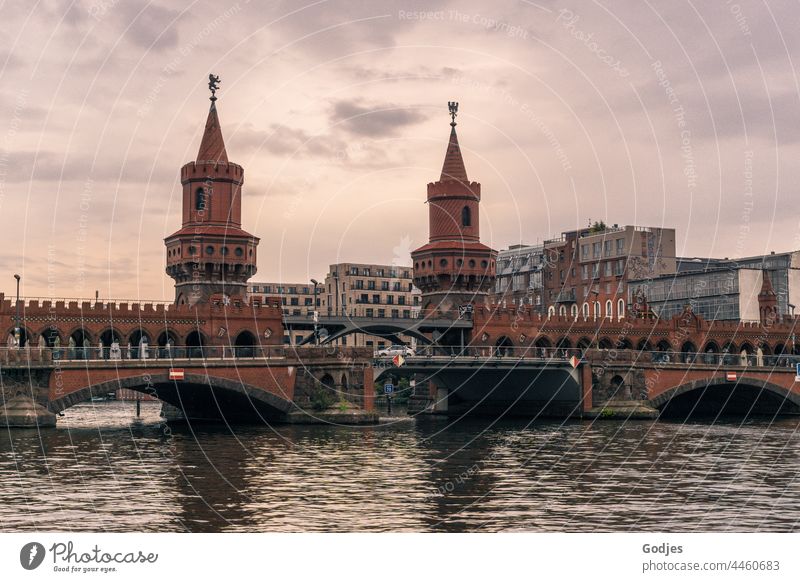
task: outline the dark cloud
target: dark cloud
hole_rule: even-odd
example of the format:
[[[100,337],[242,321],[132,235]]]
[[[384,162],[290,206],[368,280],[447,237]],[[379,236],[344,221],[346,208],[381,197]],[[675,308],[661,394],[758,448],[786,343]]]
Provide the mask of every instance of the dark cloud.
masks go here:
[[[408,126],[424,121],[427,117],[422,111],[413,109],[403,108],[395,105],[387,104],[372,107],[364,105],[359,99],[338,101],[333,105],[330,116],[331,125],[339,125],[351,133],[358,135],[377,138],[394,135],[400,130]]]
[[[308,157],[317,157],[335,159],[339,159],[346,148],[346,143],[341,140],[325,135],[313,135],[302,129],[294,128],[279,124],[273,124],[266,130],[260,130],[249,124],[239,127],[229,140],[228,150],[231,155],[235,151],[238,157],[245,153],[251,154],[260,151],[264,151],[277,155],[303,158]]]

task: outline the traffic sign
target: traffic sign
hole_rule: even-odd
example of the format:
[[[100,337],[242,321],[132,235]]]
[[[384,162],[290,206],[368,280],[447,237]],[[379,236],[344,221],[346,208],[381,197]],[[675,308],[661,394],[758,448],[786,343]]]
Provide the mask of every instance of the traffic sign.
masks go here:
[[[387,394],[392,394],[394,390],[394,385],[390,383],[386,383],[385,385],[384,383],[384,393]]]
[[[185,375],[184,373],[184,369],[180,369],[170,368],[169,373],[169,380],[184,380]]]
[[[573,355],[570,359],[569,361],[573,368],[577,368],[577,367],[580,363],[580,358],[577,358],[579,357]]]
[[[394,356],[392,360],[395,366],[398,367],[402,366],[405,361],[405,358],[401,355],[397,354],[399,355]]]
[[[737,381],[737,373],[735,372],[726,372],[726,381],[730,382],[734,382]]]

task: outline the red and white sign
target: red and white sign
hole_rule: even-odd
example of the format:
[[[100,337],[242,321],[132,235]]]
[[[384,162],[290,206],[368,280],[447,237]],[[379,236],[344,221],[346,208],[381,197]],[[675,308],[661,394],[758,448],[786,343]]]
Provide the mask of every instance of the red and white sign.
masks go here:
[[[401,355],[397,354],[399,355],[394,356],[392,361],[396,367],[399,367],[403,365],[405,361],[405,358]]]
[[[737,373],[735,372],[726,372],[726,381],[730,382],[734,382],[737,381]]]
[[[169,372],[169,380],[184,380],[184,369],[175,369],[171,368]]]
[[[580,363],[580,359],[576,356],[573,355],[570,359],[569,361],[573,368],[577,368],[577,367]]]

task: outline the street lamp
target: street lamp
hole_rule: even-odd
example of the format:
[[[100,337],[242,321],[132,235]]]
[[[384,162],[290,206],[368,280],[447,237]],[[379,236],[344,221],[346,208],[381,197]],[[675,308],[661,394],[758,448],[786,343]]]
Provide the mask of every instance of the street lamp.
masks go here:
[[[318,334],[318,313],[317,306],[318,282],[314,279],[310,280],[313,285],[313,319],[314,327],[313,331],[314,337],[314,344],[318,345],[319,341]]]
[[[16,303],[15,326],[15,342],[17,347],[19,347],[21,334],[20,331],[19,304],[20,275],[14,273],[14,277],[16,280]]]

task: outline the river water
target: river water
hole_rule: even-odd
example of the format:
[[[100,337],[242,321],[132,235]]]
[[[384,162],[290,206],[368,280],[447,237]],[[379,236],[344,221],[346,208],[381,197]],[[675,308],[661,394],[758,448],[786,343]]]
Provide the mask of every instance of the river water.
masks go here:
[[[85,403],[69,409],[56,430],[0,430],[0,530],[193,532],[332,531],[792,531],[800,529],[800,419],[681,423],[601,421],[459,421],[398,419],[387,425],[356,428],[322,426],[226,427],[222,425],[167,425],[159,418],[159,403],[143,403],[141,418],[136,418],[133,402]]]

